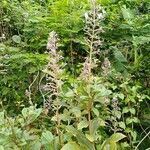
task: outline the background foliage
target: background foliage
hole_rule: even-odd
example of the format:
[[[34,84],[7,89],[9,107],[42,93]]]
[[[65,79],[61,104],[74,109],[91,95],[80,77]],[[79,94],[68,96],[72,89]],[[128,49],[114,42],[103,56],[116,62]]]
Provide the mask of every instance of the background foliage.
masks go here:
[[[147,0],[97,0],[101,4],[106,12],[105,17],[101,24],[104,31],[99,37],[104,41],[99,50],[99,55],[96,56],[99,61],[98,67],[94,71],[98,78],[90,87],[97,96],[101,95],[105,99],[112,100],[115,96],[119,101],[117,104],[119,108],[116,112],[113,108],[111,103],[107,106],[101,102],[98,105],[95,100],[92,112],[94,125],[100,121],[100,127],[95,127],[94,138],[88,132],[87,118],[84,106],[86,97],[88,97],[87,89],[76,79],[82,69],[82,64],[88,55],[88,47],[85,45],[84,32],[85,21],[84,14],[90,9],[89,0],[26,0],[22,1],[18,0],[2,0],[0,3],[0,64],[0,98],[1,104],[0,125],[0,135],[5,135],[5,139],[0,139],[0,149],[16,149],[22,147],[24,150],[27,144],[31,150],[32,149],[43,147],[46,149],[73,149],[80,149],[80,147],[89,149],[93,149],[93,143],[98,146],[96,148],[106,149],[109,144],[113,142],[111,149],[115,149],[114,145],[121,149],[135,149],[139,141],[149,132],[150,120],[150,100],[149,96],[150,92],[150,44],[150,18],[150,2]],[[56,31],[59,37],[59,48],[63,53],[63,62],[66,63],[64,76],[63,94],[62,99],[69,109],[62,108],[62,124],[61,129],[65,136],[63,141],[64,145],[56,146],[58,142],[58,137],[54,130],[55,122],[55,117],[51,121],[52,116],[55,116],[53,111],[46,117],[41,109],[43,106],[43,99],[40,86],[47,82],[45,75],[42,70],[48,62],[48,55],[45,53],[48,35],[52,30]],[[106,57],[110,60],[112,68],[111,75],[106,77],[102,75],[102,71],[101,66]],[[143,150],[150,147],[149,135],[138,148]],[[26,113],[31,111],[31,119],[26,117]],[[31,106],[30,97],[34,105],[37,104],[37,109]],[[38,118],[44,120],[41,126],[38,122]],[[71,91],[77,91],[78,99],[73,98],[77,96]],[[81,145],[81,141],[88,144],[90,146]],[[9,135],[12,140],[16,136],[16,141],[9,140]],[[121,135],[116,135],[118,131]],[[116,144],[121,140],[121,144]],[[99,88],[104,90],[97,91]],[[8,131],[3,133],[4,129]],[[66,122],[68,121],[71,128]],[[28,121],[30,122],[27,126]]]

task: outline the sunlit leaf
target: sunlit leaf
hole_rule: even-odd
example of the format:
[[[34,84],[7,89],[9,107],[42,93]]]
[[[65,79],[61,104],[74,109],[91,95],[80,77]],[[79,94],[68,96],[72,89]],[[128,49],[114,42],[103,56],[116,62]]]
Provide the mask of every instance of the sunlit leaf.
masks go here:
[[[84,128],[88,127],[88,122],[85,120],[81,121],[78,125],[78,130],[82,130]]]
[[[124,19],[132,19],[134,16],[132,11],[128,8],[127,9],[125,5],[124,4],[122,8],[121,8]]]
[[[70,143],[65,144],[62,148],[61,150],[81,150],[79,145],[77,143],[73,142],[68,142]]]
[[[118,142],[119,141],[126,137],[126,136],[121,133],[115,133],[110,137],[110,141]]]
[[[123,129],[127,128],[126,127],[125,123],[123,122],[119,122],[119,126]]]

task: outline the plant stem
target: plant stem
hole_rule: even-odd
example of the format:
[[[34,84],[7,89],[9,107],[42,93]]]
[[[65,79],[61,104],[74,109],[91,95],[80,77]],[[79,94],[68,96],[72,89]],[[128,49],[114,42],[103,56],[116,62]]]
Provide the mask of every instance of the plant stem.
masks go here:
[[[57,104],[56,116],[57,120],[57,125],[56,130],[59,138],[59,142],[61,146],[62,144],[61,139],[61,135],[60,131],[59,127],[60,129],[60,123],[59,112],[59,108]]]
[[[89,109],[88,113],[88,117],[89,127],[90,136],[92,134],[91,131],[91,111]]]
[[[137,47],[134,47],[134,66],[138,65],[137,64],[137,57],[138,55],[137,51]]]
[[[146,136],[147,138],[150,133],[150,130],[143,138],[136,147],[135,150],[137,150],[139,146],[146,138]]]

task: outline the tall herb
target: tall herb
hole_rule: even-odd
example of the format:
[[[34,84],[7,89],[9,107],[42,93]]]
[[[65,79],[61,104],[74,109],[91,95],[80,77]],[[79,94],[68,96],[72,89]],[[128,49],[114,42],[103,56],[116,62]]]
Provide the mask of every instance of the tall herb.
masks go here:
[[[87,86],[90,86],[87,84],[92,84],[93,80],[92,75],[92,70],[95,66],[96,68],[96,55],[99,51],[99,46],[102,45],[102,39],[101,41],[100,35],[103,31],[102,26],[101,28],[101,23],[104,18],[104,13],[105,15],[104,9],[99,5],[97,5],[96,0],[90,0],[91,10],[85,13],[85,32],[86,38],[85,36],[86,43],[89,48],[89,53],[84,64],[84,66],[81,75],[82,78],[86,80]],[[89,101],[87,107],[88,114],[89,130],[90,134],[92,134],[92,130],[91,113],[92,109],[94,100],[92,94],[91,96],[91,91],[89,91]]]
[[[47,97],[46,101],[44,101],[44,107],[46,111],[47,114],[50,109],[53,109],[51,110],[55,111],[56,119],[56,132],[59,137],[59,142],[61,145],[61,141],[60,124],[60,118],[59,111],[61,107],[60,96],[61,91],[63,82],[62,81],[62,75],[63,71],[62,67],[63,67],[60,62],[60,61],[62,58],[61,54],[58,51],[58,37],[56,33],[57,32],[52,31],[49,35],[47,46],[48,53],[49,57],[49,61],[47,66],[46,66],[45,70],[42,70],[47,74],[46,78],[47,82],[44,88],[44,89],[48,91],[49,93]]]

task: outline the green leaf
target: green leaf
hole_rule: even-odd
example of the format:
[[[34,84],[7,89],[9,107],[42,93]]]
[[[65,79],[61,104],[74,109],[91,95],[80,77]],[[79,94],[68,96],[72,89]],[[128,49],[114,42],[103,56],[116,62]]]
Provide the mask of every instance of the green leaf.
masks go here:
[[[129,132],[131,133],[131,137],[132,136],[134,141],[136,141],[137,137],[137,133],[138,132],[134,131]]]
[[[124,107],[122,113],[128,113],[130,110],[128,107]]]
[[[134,116],[136,112],[135,108],[130,108],[131,115],[132,114],[134,114]]]
[[[123,100],[124,99],[124,95],[125,94],[121,93],[117,95],[119,96],[118,97]]]
[[[118,51],[120,50],[115,50],[114,53],[115,58],[120,62],[127,62],[127,60],[122,53],[123,52]]]
[[[70,97],[74,97],[74,92],[71,90],[69,90],[66,94],[65,92],[65,96],[69,98]]]
[[[2,112],[0,112],[0,125],[3,125],[4,123],[4,119],[5,121],[4,116],[4,111]]]
[[[42,111],[42,109],[40,108],[37,109],[35,106],[31,106],[28,108],[23,108],[22,113],[23,116],[25,120],[26,125],[31,123],[37,119],[41,113]]]
[[[138,123],[139,123],[139,119],[137,117],[133,117],[133,122]]]
[[[126,120],[126,124],[131,124],[133,121],[133,119],[131,118],[127,118]]]
[[[114,133],[110,138],[104,141],[101,147],[101,150],[117,150],[117,144],[116,143],[126,137],[126,136],[121,133]]]
[[[123,129],[127,128],[126,127],[125,123],[123,122],[119,122],[119,126]]]
[[[42,145],[40,141],[38,140],[36,141],[34,141],[31,146],[30,149],[35,150],[41,150]]]
[[[92,136],[93,135],[85,134],[87,139],[91,142],[94,142],[94,137]]]
[[[85,121],[81,121],[78,125],[78,130],[82,130],[83,128],[87,128],[88,126],[88,121],[84,120]]]
[[[115,116],[119,119],[121,118],[121,112],[116,110],[114,112]]]
[[[134,15],[132,11],[128,8],[127,9],[125,5],[124,4],[122,8],[121,8],[124,19],[130,19],[134,18]]]
[[[114,63],[114,68],[117,70],[115,71],[122,72],[126,70],[126,69],[125,65],[123,63],[116,59],[116,61]]]
[[[98,109],[94,108],[92,110],[94,114],[98,117],[99,117],[99,113]]]
[[[77,118],[81,117],[81,112],[80,108],[76,107],[75,107],[70,110]]]
[[[97,129],[101,126],[103,126],[103,120],[99,118],[92,120],[91,127],[91,134],[94,135],[96,134]]]
[[[0,146],[0,150],[4,150],[4,148],[1,144]]]
[[[110,142],[112,143],[107,143],[103,148],[103,150],[117,150],[117,146],[115,142]]]
[[[92,143],[87,139],[83,133],[77,130],[72,126],[66,126],[66,130],[74,136],[75,136],[78,141],[79,144],[82,145],[88,149],[86,150],[94,150],[95,149]]]
[[[77,143],[73,142],[70,142],[66,144],[60,149],[63,150],[81,150],[79,145]]]
[[[107,5],[111,3],[111,0],[100,0],[100,4],[102,4]]]
[[[12,40],[16,43],[19,44],[21,41],[21,37],[17,35],[13,35],[15,36],[12,36]]]
[[[121,140],[126,137],[126,136],[121,133],[114,133],[109,139],[110,141],[117,142]]]
[[[132,41],[135,46],[142,44],[149,43],[150,41],[150,37],[148,36],[133,36],[133,41]]]
[[[41,141],[42,139],[42,144],[47,144],[52,142],[54,138],[51,132],[49,131],[44,131],[42,134]]]

